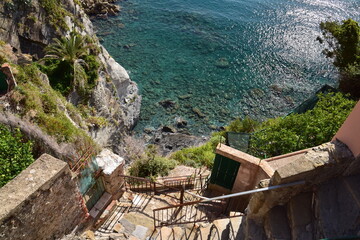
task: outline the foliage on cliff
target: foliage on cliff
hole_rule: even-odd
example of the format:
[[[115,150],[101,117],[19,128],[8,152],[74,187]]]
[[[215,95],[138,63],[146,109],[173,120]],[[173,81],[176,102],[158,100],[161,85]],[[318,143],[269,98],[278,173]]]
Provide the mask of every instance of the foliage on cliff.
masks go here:
[[[39,65],[44,72],[49,76],[50,83],[54,89],[59,91],[66,96],[72,91],[76,91],[84,96],[88,95],[95,86],[98,75],[98,71],[100,67],[100,63],[96,56],[99,52],[98,48],[93,44],[93,40],[89,37],[81,35],[75,31],[72,31],[69,36],[63,37],[59,39],[54,39],[52,44],[48,45],[45,49],[47,54],[45,57],[45,65]]]
[[[358,23],[350,18],[341,22],[331,21],[322,22],[320,25],[324,38],[328,43],[330,49],[325,49],[324,52],[326,56],[334,58],[334,65],[340,70],[341,76],[339,87],[343,92],[348,93],[355,97],[360,98],[360,27]],[[318,38],[321,43],[324,39]]]
[[[157,150],[155,145],[148,145],[148,146],[144,154],[139,154],[132,164],[129,170],[130,175],[134,176],[143,177],[149,177],[166,176],[170,170],[176,166],[176,162],[170,159],[165,158],[158,155]]]
[[[32,153],[32,142],[25,140],[19,129],[15,129],[13,132],[5,126],[0,124],[0,187],[4,186],[8,182],[14,178],[24,169],[28,166],[34,161]]]
[[[262,158],[275,156],[315,146],[330,141],[354,107],[356,102],[347,98],[342,93],[329,93],[325,95],[319,95],[319,100],[314,109],[308,111],[302,114],[292,114],[284,118],[280,118],[270,119],[262,123],[255,133],[252,136],[249,146],[250,154]]]
[[[215,157],[215,149],[219,142],[222,141],[223,143],[223,137],[219,134],[214,134],[214,136],[206,143],[198,147],[195,147],[185,148],[174,153],[170,156],[170,158],[175,160],[181,164],[187,165],[192,167],[207,166],[208,168],[212,168],[214,159]]]
[[[84,143],[96,147],[96,145],[91,138],[87,135],[85,131],[87,127],[81,116],[80,111],[65,99],[60,93],[56,91],[48,84],[46,76],[38,68],[35,64],[25,66],[13,65],[13,69],[18,85],[8,96],[11,109],[22,118],[40,127],[47,134],[54,137],[58,143],[64,142],[74,144],[75,149]]]
[[[193,166],[207,166],[211,169],[215,155],[214,153],[217,145],[220,141],[221,137],[225,136],[226,131],[237,132],[246,132],[251,134],[248,151],[248,153],[260,158],[265,158],[279,155],[311,147],[330,141],[352,110],[356,103],[355,101],[349,99],[341,93],[329,93],[325,95],[319,95],[319,100],[314,109],[308,111],[302,114],[292,114],[288,116],[271,119],[259,123],[249,118],[235,120],[225,127],[225,131],[219,132],[214,134],[210,141],[200,147],[186,148],[172,154],[170,158],[175,160],[182,164]]]

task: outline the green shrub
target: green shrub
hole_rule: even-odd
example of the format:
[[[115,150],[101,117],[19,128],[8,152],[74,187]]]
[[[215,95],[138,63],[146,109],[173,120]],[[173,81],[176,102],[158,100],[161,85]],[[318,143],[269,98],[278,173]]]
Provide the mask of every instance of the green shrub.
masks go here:
[[[19,80],[19,85],[12,93],[12,101],[20,105],[20,116],[28,118],[39,126],[43,131],[52,136],[59,142],[67,142],[74,143],[77,141],[88,141],[91,146],[97,147],[94,142],[87,139],[88,137],[84,131],[76,127],[59,107],[64,104],[72,115],[76,115],[77,108],[69,103],[68,104],[63,96],[48,85],[42,82],[39,77],[40,71],[35,64],[24,67],[17,67],[18,72],[15,77]],[[104,118],[96,118],[96,123],[102,125],[107,124]],[[80,124],[80,119],[76,119]]]
[[[71,92],[72,88],[71,84],[73,77],[72,70],[72,66],[68,63],[64,61],[56,60],[47,60],[45,64],[46,65],[38,65],[39,69],[47,75],[49,79],[50,84],[52,88],[58,91],[64,96],[66,96]]]
[[[225,130],[228,132],[236,132],[249,133],[254,132],[259,125],[260,123],[246,116],[243,120],[239,118],[238,118],[230,123],[229,125],[225,127]]]
[[[100,67],[100,63],[96,56],[92,55],[86,55],[83,59],[87,64],[86,69],[85,67],[85,72],[87,76],[87,81],[88,85],[87,88],[90,89],[94,88],[97,82],[98,76],[98,71]]]
[[[170,158],[175,160],[180,163],[186,165],[193,167],[206,166],[211,169],[213,165],[213,163],[215,156],[215,149],[219,142],[224,140],[225,139],[221,136],[217,136],[215,135],[206,143],[198,147],[185,148],[174,153],[170,156]]]
[[[350,93],[353,97],[360,98],[360,25],[355,21],[351,19],[348,19],[341,22],[331,21],[321,22],[320,27],[323,34],[323,38],[317,37],[321,44],[325,40],[330,48],[331,49],[324,49],[323,53],[328,57],[334,58],[334,64],[340,71],[339,89],[346,93]]]
[[[159,176],[164,176],[168,175],[168,172],[176,166],[176,162],[170,159],[165,158],[158,155],[157,156],[157,151],[155,146],[150,144],[147,148],[145,155],[141,156],[133,162],[129,170],[130,175],[134,176],[143,177],[150,177],[150,178]]]
[[[302,114],[292,114],[284,118],[269,119],[260,125],[261,130],[257,131],[252,137],[250,142],[249,151],[252,155],[263,158],[275,156],[315,146],[330,141],[354,107],[356,102],[347,98],[341,93],[331,93],[324,95],[319,95],[319,100],[314,109],[308,111]]]
[[[0,124],[0,187],[1,187],[14,178],[24,169],[30,165],[34,160],[32,153],[32,143],[24,139],[19,129],[14,130],[14,132],[11,132],[10,129],[5,126]]]
[[[92,125],[95,125],[97,127],[106,127],[108,125],[108,121],[103,117],[99,116],[91,116],[86,119],[86,122]]]
[[[58,142],[72,142],[74,139],[79,133],[79,131],[70,121],[64,114],[48,115],[50,114],[47,114],[41,113],[37,115],[37,122],[40,127],[41,128],[48,134],[56,138]]]

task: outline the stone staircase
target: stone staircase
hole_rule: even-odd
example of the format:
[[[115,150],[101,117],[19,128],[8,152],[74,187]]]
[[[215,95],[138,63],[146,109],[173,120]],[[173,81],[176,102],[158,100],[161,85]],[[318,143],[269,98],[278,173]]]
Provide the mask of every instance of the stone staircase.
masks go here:
[[[210,223],[201,222],[201,223],[181,225],[177,226],[165,226],[156,231],[147,239],[150,240],[229,240],[233,240],[238,239],[238,232],[242,220],[242,216],[237,216],[235,217],[226,218],[222,219],[218,219]]]
[[[172,205],[177,203],[171,196],[162,194],[158,195],[154,195],[139,193],[128,191],[123,194],[124,195],[105,211],[96,225],[94,233],[95,239],[103,240],[114,239],[145,239],[152,234],[154,229],[153,217],[153,209]],[[100,219],[106,219],[103,221]]]
[[[315,239],[360,239],[360,195],[359,191],[360,187],[360,175],[335,178],[318,185],[307,191],[301,192],[288,200],[285,204],[277,205],[273,207],[265,214],[262,225],[257,223],[248,217],[243,222],[240,230],[239,239],[296,239],[300,240]]]

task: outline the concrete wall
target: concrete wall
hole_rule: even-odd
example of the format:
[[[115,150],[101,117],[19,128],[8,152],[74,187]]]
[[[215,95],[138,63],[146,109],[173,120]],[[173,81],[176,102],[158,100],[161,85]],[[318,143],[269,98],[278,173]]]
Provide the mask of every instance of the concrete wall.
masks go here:
[[[359,156],[360,154],[360,101],[359,101],[341,127],[336,134],[333,139],[333,141],[337,139],[346,144],[352,152],[354,156]]]
[[[20,173],[17,177],[0,189],[0,239],[24,239],[28,240],[49,239],[54,239],[59,238],[70,232],[85,218],[86,214],[81,196],[75,183],[72,178],[71,173],[66,163],[46,154],[44,154],[26,169]]]

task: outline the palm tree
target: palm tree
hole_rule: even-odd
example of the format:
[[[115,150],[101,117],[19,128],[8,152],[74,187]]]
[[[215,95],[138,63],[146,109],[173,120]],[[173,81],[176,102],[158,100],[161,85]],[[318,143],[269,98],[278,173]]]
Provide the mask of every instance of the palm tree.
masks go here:
[[[81,59],[89,53],[89,44],[87,44],[84,37],[75,31],[73,30],[67,37],[63,37],[60,39],[54,39],[54,42],[46,47],[45,50],[46,54],[45,59],[55,59],[66,62],[72,67],[73,81],[73,90],[77,89],[82,90],[84,89],[86,81],[86,75],[85,71],[83,67],[87,65],[85,61]]]

